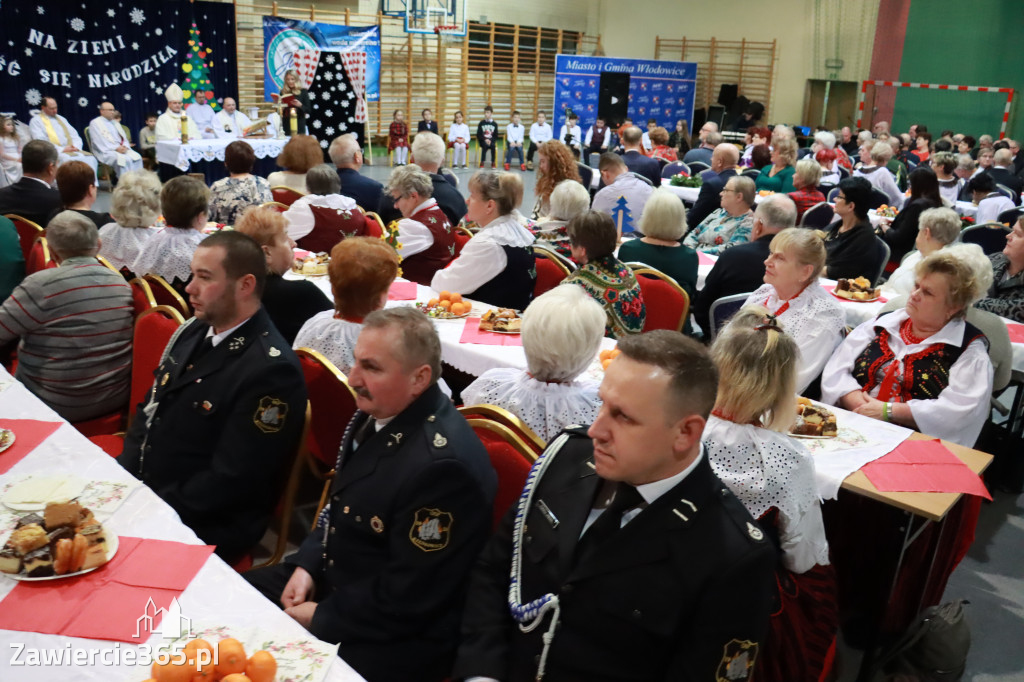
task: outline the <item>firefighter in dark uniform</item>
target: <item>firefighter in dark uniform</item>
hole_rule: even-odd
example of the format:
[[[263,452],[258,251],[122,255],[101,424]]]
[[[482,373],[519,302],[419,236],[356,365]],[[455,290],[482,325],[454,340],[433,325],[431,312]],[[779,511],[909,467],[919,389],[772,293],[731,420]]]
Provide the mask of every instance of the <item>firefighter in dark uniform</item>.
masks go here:
[[[483,552],[470,587],[454,679],[563,682],[735,682],[750,680],[771,611],[776,550],[741,504],[713,473],[699,440],[717,392],[717,373],[705,348],[676,332],[658,331],[619,340],[620,355],[608,367],[601,388],[602,408],[592,427],[568,429],[555,439],[534,467],[521,498]]]
[[[378,310],[366,318],[354,352],[355,363],[348,377],[359,407],[344,436],[328,502],[313,533],[285,563],[244,574],[253,585],[322,640],[340,643],[339,655],[369,682],[437,681],[447,677],[453,661],[469,572],[489,535],[497,479],[483,444],[436,384],[440,370],[440,343],[430,319],[412,308]]]
[[[172,337],[159,364],[152,389],[137,410],[118,462],[160,496],[203,541],[217,546],[217,554],[231,563],[259,544],[281,493],[286,469],[301,436],[305,416],[306,388],[298,360],[261,306],[260,297],[266,271],[266,257],[254,240],[238,232],[223,232],[206,238],[197,248],[192,262],[193,278],[187,288],[197,314]]]

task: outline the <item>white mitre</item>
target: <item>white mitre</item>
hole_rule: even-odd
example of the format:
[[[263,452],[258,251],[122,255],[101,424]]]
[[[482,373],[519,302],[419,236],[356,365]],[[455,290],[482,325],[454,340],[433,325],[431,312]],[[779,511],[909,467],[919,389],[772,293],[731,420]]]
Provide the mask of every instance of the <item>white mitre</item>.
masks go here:
[[[183,91],[177,83],[172,83],[165,91],[165,97],[168,102],[183,102]]]

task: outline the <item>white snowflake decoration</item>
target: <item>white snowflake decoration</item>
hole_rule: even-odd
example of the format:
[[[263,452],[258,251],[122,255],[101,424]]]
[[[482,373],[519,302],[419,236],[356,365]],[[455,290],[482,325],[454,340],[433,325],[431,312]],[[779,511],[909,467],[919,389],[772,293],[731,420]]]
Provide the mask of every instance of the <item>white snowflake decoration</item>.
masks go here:
[[[334,115],[333,110],[332,110],[329,109],[324,112],[327,117],[332,118]]]
[[[40,5],[41,6],[37,6],[37,13],[40,15],[45,15],[45,9],[44,7]]]
[[[322,126],[322,122],[319,120],[313,120],[312,125],[315,129],[319,130]]]
[[[326,135],[330,136],[334,136],[335,131],[334,127],[328,126],[324,131]]]
[[[26,47],[24,51],[26,56],[32,56],[33,52],[31,48],[30,47]]]
[[[344,82],[339,82],[338,86],[338,90],[340,91],[344,91],[348,88],[347,87]]]
[[[324,79],[328,80],[329,81],[333,80],[334,76],[331,72],[327,72],[325,73],[324,74]]]
[[[339,132],[348,130],[348,127],[346,123],[340,123],[339,126]]]
[[[335,59],[334,55],[330,54],[326,56],[326,62],[329,64],[334,64],[336,60]]]
[[[139,49],[139,45],[137,42],[133,42],[131,45],[131,46],[133,50],[137,50]]]
[[[124,96],[124,99],[129,101],[133,98],[132,97],[130,93],[126,93]]]
[[[163,94],[164,91],[162,87],[159,87],[155,88],[155,92],[158,96],[159,95]]]
[[[81,107],[86,107],[88,104],[88,100],[84,97],[80,97],[77,101],[78,105]]]
[[[321,140],[319,144],[323,149],[327,149],[328,145],[328,140],[324,139],[326,140]]]
[[[78,18],[74,18],[70,20],[70,24],[71,28],[77,32],[81,32],[85,27],[85,23],[82,19]]]
[[[36,88],[32,88],[27,90],[25,94],[25,98],[27,103],[32,106],[38,106],[41,102],[41,93]]]
[[[138,8],[134,8],[130,13],[131,22],[137,25],[141,25],[145,20],[145,16],[144,11]]]
[[[116,11],[112,8],[107,10],[107,16],[113,19],[116,15]]]
[[[162,31],[163,32],[161,28],[157,28],[154,30],[154,34],[158,36],[162,35]]]

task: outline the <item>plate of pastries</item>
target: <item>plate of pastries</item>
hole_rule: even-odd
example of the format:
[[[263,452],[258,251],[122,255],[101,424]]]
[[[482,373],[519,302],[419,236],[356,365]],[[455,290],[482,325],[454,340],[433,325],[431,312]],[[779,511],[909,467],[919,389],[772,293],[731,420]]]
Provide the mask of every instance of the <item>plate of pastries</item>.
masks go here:
[[[517,311],[513,309],[503,308],[497,308],[486,311],[480,320],[479,326],[479,330],[496,333],[513,334],[521,334],[521,329],[522,319]]]
[[[839,279],[832,294],[841,299],[859,302],[870,302],[877,301],[880,297],[880,289],[873,287],[870,280],[864,277],[858,277],[854,279]]]
[[[835,414],[829,410],[803,397],[797,397],[797,418],[789,434],[799,438],[835,438],[838,434],[837,422]]]
[[[324,276],[328,274],[328,265],[331,257],[325,252],[315,253],[302,258],[297,258],[293,261],[292,272],[306,276]]]
[[[50,502],[41,513],[30,513],[20,518],[15,529],[0,550],[0,572],[15,580],[26,581],[52,580],[88,573],[105,564],[114,556],[118,547],[118,537],[102,526],[89,510],[75,502]]]

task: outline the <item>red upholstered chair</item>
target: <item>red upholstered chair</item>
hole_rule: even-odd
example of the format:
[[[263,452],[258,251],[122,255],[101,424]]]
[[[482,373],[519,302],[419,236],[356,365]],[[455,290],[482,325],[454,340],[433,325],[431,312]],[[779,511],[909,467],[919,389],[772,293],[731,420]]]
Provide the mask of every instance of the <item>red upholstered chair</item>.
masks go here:
[[[276,186],[271,188],[271,193],[274,201],[286,205],[284,206],[289,206],[306,194],[285,186]]]
[[[571,270],[557,255],[543,248],[534,248],[535,262],[537,277],[534,292],[534,298],[556,287],[567,277],[571,274]]]
[[[487,450],[493,467],[497,473],[498,485],[493,505],[493,527],[497,527],[504,515],[520,496],[531,467],[536,458],[529,446],[507,427],[489,419],[467,419],[468,422]]]
[[[144,312],[157,306],[157,304],[149,284],[144,280],[137,277],[129,281],[132,291],[133,304],[134,314],[136,318]]]
[[[487,419],[498,423],[508,428],[530,448],[532,459],[536,459],[546,448],[546,442],[532,430],[526,423],[513,413],[499,406],[490,404],[479,404],[459,407],[459,412],[467,419]]]
[[[266,202],[260,205],[261,208],[270,208],[278,212],[283,213],[288,210],[289,206],[283,203],[276,201],[269,201],[271,202]]]
[[[165,306],[156,306],[140,314],[136,319],[133,338],[131,384],[128,414],[129,425],[138,405],[144,401],[154,382],[154,375],[163,352],[172,335],[180,325],[184,323],[184,319],[176,309]],[[118,456],[123,448],[124,434],[115,430],[104,432],[109,435],[89,435],[91,441],[112,456]]]
[[[454,254],[456,258],[460,255],[462,250],[474,235],[469,229],[463,226],[457,226],[454,228],[455,232],[455,247]]]
[[[5,217],[9,219],[14,223],[19,239],[24,258],[28,261],[29,252],[35,243],[37,238],[44,235],[44,229],[40,226],[32,221],[15,214],[6,214]]]
[[[25,267],[26,276],[45,269],[58,267],[57,265],[51,258],[47,242],[45,236],[38,236],[26,256]]]
[[[187,319],[193,316],[193,312],[185,300],[165,279],[158,275],[152,274],[147,274],[142,278],[148,283],[157,304],[170,307],[180,312],[183,318]]]
[[[643,332],[659,329],[682,331],[689,312],[689,297],[685,290],[671,277],[655,269],[640,263],[628,263],[637,279],[645,305],[646,315]]]
[[[386,228],[380,216],[375,212],[366,212],[365,217],[367,225],[367,236],[376,237],[380,237],[384,235]]]
[[[96,259],[103,265],[113,271],[121,274],[119,270],[112,265],[107,259],[100,255],[96,255]]]
[[[347,377],[319,352],[309,348],[300,348],[295,351],[303,370],[312,411],[311,420],[311,436],[307,446],[311,455],[310,466],[315,476],[323,480],[334,467],[344,431],[356,410],[355,394],[347,383]]]

